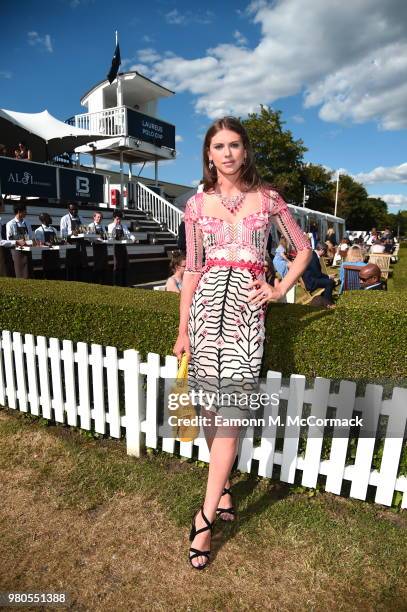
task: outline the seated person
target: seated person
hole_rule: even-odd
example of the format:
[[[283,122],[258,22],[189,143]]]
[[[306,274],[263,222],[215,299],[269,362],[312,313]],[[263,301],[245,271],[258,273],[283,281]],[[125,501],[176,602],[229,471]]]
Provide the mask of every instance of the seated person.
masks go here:
[[[381,280],[381,271],[379,267],[375,264],[369,263],[360,269],[359,274],[360,283],[363,290],[385,290],[386,288],[384,284]]]
[[[326,255],[326,244],[318,243],[316,248],[313,252],[311,260],[302,277],[307,290],[312,292],[318,288],[324,288],[324,291],[322,295],[329,304],[333,303],[332,298],[332,294],[335,284],[333,278],[323,273],[321,269],[320,258],[321,257]]]
[[[346,260],[347,254],[349,247],[349,243],[347,239],[348,238],[342,238],[342,239],[338,247],[337,252],[342,260]]]
[[[273,261],[273,265],[276,272],[283,278],[286,276],[291,265],[291,263],[288,258],[286,254],[287,250],[287,241],[283,236],[279,242],[279,246],[277,247]]]
[[[56,242],[57,237],[57,233],[55,229],[52,225],[52,219],[48,213],[43,213],[38,216],[41,224],[34,232],[34,238],[39,242],[46,244],[52,244]]]
[[[334,243],[329,239],[328,238],[325,242],[325,243],[327,247],[327,257],[330,263],[332,263],[334,259],[336,253],[336,249]]]
[[[381,254],[385,253],[385,245],[383,241],[379,240],[377,240],[377,241],[373,243],[370,249],[370,253],[375,254]]]
[[[22,159],[31,160],[32,158],[31,152],[24,141],[20,141],[14,151],[14,155],[16,159]]]
[[[390,238],[386,238],[384,241],[385,251],[383,251],[387,254],[391,254],[394,252],[395,248],[394,241],[392,237]]]
[[[176,251],[172,253],[172,258],[170,264],[170,271],[172,272],[172,276],[168,278],[166,283],[165,290],[171,292],[180,293],[182,288],[182,281],[185,270],[186,264],[186,256],[184,252],[180,251]]]
[[[268,253],[266,253],[265,257],[264,266],[264,270],[266,282],[271,285],[274,286],[275,282],[276,273],[275,269],[273,265],[273,261]]]
[[[340,295],[343,291],[343,288],[345,276],[344,264],[352,264],[352,266],[358,266],[362,267],[365,266],[363,257],[363,253],[361,249],[358,245],[352,245],[348,251],[346,261],[341,264],[339,275],[341,285],[339,291]]]

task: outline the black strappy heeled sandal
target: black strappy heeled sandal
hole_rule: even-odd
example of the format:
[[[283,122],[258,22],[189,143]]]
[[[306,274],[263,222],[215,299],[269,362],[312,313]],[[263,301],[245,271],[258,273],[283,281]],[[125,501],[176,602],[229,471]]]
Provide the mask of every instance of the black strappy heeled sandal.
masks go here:
[[[204,569],[208,564],[210,560],[210,550],[206,551],[199,550],[190,546],[189,555],[189,560],[193,568],[200,570]],[[200,509],[203,518],[206,524],[206,526],[197,530],[195,520],[199,510],[195,514],[192,520],[192,525],[190,534],[189,538],[191,542],[192,542],[196,535],[205,531],[209,530],[212,532],[214,521],[212,523],[208,520],[203,511],[203,505]],[[204,556],[209,560],[205,563],[197,566],[192,563],[193,559],[200,556]]]
[[[219,518],[225,522],[229,522],[231,521],[227,519],[223,519],[220,515],[223,513],[228,513],[234,516],[236,515],[235,510],[233,506],[232,506],[228,508],[224,508],[218,507],[216,513]],[[222,496],[226,494],[228,494],[232,497],[231,489],[229,488],[224,488],[223,491]],[[230,519],[233,520],[235,519]]]

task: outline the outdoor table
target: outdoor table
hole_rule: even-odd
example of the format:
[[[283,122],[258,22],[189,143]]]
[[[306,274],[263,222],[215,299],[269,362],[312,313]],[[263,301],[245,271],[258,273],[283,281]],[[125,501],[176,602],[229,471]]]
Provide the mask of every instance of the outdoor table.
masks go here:
[[[63,252],[70,249],[74,249],[77,247],[74,245],[65,244],[67,245],[61,245],[49,246],[45,245],[39,246],[30,246],[16,247],[15,246],[16,250],[32,252],[33,253],[41,253],[44,251],[59,251]]]

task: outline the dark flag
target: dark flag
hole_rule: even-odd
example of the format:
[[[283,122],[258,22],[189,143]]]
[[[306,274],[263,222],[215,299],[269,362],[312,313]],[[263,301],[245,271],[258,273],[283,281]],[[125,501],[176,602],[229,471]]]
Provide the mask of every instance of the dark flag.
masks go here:
[[[117,76],[118,70],[121,63],[121,61],[119,43],[117,43],[112,61],[111,67],[107,76],[107,80],[108,79],[110,84],[114,81]]]

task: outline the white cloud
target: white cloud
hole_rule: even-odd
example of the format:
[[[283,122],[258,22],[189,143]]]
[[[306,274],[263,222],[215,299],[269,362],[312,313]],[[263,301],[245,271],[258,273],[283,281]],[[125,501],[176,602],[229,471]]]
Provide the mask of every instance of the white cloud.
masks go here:
[[[388,167],[380,166],[375,168],[369,172],[365,173],[361,173],[354,175],[355,180],[367,184],[388,182],[407,183],[407,162],[396,166]]]
[[[240,31],[236,30],[233,35],[238,45],[242,46],[246,46],[248,42],[247,39]]]
[[[380,194],[375,195],[371,195],[368,197],[374,197],[380,198],[386,202],[389,208],[394,208],[401,209],[407,207],[407,195],[399,194],[386,194],[384,195]]]
[[[12,72],[8,71],[4,71],[2,69],[0,72],[0,78],[9,79],[13,78],[12,77]]]
[[[181,135],[177,134],[175,137],[175,141],[178,142],[183,142],[184,139],[183,138]]]
[[[169,24],[180,25],[185,23],[186,21],[186,17],[180,13],[177,9],[173,9],[173,10],[167,13],[166,13],[165,17],[167,21]]]
[[[46,34],[42,37],[35,31],[31,31],[27,33],[28,39],[28,45],[35,46],[39,45],[44,47],[47,52],[52,53],[53,51],[53,47],[50,35]]]
[[[119,171],[119,163],[113,160],[104,159],[97,156],[96,164],[98,169],[106,170],[111,171]],[[88,165],[93,168],[93,161],[91,157],[87,155],[83,155],[82,160],[84,165]]]
[[[194,187],[196,187],[200,184],[201,180],[202,179],[195,179],[191,181],[191,185]]]
[[[255,48],[242,47],[237,44],[220,44],[200,57],[189,59],[181,57],[163,58],[152,65],[149,76],[177,92],[188,91],[196,97],[195,110],[211,118],[228,114],[245,115],[258,109],[260,103],[269,104],[280,98],[303,93],[305,107],[319,106],[321,119],[328,121],[378,122],[383,129],[399,129],[407,126],[407,3],[403,0],[354,0],[351,4],[338,0],[312,0],[312,11],[309,0],[278,0],[268,4],[262,0],[254,0],[245,12],[245,17],[260,27],[260,40]],[[166,15],[173,23],[184,24],[195,17],[175,9]]]
[[[142,49],[137,52],[137,57],[140,62],[145,63],[153,63],[158,61],[162,58],[161,57],[153,48],[144,48],[146,49]]]
[[[204,25],[206,25],[212,22],[215,16],[214,13],[208,10],[204,11],[186,11],[185,13],[181,13],[175,8],[164,15],[165,20],[171,25],[187,25],[191,23],[198,23]]]
[[[297,114],[293,116],[292,115],[292,120],[296,123],[301,124],[305,122],[305,120],[303,116]]]

